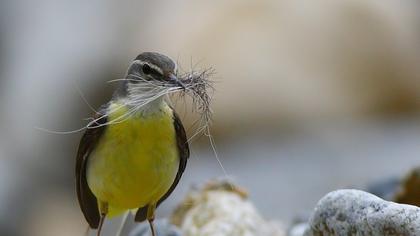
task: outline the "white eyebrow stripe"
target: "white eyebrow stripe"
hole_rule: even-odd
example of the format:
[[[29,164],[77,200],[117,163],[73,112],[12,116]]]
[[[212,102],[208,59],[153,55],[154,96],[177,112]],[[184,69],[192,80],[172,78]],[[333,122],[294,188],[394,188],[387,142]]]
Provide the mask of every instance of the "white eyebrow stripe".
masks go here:
[[[142,65],[146,64],[150,67],[155,70],[160,74],[163,75],[163,73],[162,69],[155,65],[149,62],[145,62],[140,60],[135,60],[134,59],[133,64],[138,64]]]

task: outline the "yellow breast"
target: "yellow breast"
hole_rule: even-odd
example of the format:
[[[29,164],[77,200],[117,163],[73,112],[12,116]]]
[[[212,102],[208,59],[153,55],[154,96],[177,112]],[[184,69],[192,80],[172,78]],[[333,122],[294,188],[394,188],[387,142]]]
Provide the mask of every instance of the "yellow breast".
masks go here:
[[[179,165],[179,161],[175,130],[173,124],[173,114],[171,108],[163,101],[158,110],[146,115],[140,113],[124,117],[129,112],[128,108],[120,103],[111,103],[108,121],[115,124],[108,125],[99,142],[89,158],[87,173],[88,185],[98,200],[108,204],[110,211],[133,209],[157,202],[166,192],[174,181]],[[120,123],[121,119],[127,119]]]

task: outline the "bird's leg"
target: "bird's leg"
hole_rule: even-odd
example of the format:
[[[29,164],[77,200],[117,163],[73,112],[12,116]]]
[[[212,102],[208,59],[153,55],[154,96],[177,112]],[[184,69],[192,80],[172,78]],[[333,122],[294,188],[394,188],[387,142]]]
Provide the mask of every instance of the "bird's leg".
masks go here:
[[[153,222],[155,218],[155,214],[156,204],[150,204],[148,208],[147,215],[147,219],[149,223],[152,234],[152,236],[156,236],[156,233],[155,228]]]
[[[102,229],[103,224],[107,213],[108,213],[108,204],[103,202],[99,202],[100,214],[100,220],[97,232],[97,236],[100,236]]]
[[[105,219],[106,214],[101,213],[100,221],[99,224],[97,232],[97,236],[100,236],[102,229],[103,224]]]
[[[148,220],[150,227],[152,235],[152,236],[156,236],[155,227],[154,229],[153,219],[148,219]]]

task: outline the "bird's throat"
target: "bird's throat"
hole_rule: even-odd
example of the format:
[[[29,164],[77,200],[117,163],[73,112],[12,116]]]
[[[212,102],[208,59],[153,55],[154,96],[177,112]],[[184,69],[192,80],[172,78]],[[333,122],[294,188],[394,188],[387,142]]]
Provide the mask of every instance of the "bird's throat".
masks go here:
[[[120,99],[116,101],[112,101],[110,105],[109,110],[111,112],[115,111],[118,114],[113,116],[114,117],[118,117],[118,115],[122,116],[131,117],[136,116],[147,117],[153,115],[160,112],[164,109],[168,106],[163,96],[155,99],[147,103],[141,105],[137,105],[130,102],[126,99]],[[125,114],[120,114],[122,113],[127,113]]]

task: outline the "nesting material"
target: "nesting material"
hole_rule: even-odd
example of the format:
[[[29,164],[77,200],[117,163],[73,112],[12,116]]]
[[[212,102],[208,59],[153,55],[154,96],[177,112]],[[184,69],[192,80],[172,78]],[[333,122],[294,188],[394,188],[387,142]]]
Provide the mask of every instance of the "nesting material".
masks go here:
[[[196,70],[192,69],[187,72],[178,71],[177,76],[184,86],[183,88],[178,88],[175,93],[170,93],[170,96],[176,104],[179,99],[184,100],[179,105],[183,106],[184,112],[186,108],[185,104],[190,104],[192,117],[189,114],[189,122],[191,126],[187,130],[190,135],[189,143],[193,139],[202,134],[210,137],[210,127],[212,123],[212,115],[213,113],[211,108],[213,95],[215,90],[213,85],[214,85],[213,75],[215,74],[215,70],[211,68],[206,68],[208,69]],[[188,101],[184,98],[189,97]]]
[[[212,112],[211,108],[210,108],[212,97],[214,90],[213,84],[214,82],[210,79],[215,73],[214,69],[210,68],[198,72],[198,71],[191,70],[190,72],[184,73],[179,74],[178,76],[185,85],[186,89],[180,94],[182,95],[186,94],[193,98],[194,107],[201,113],[203,117],[206,121],[210,121]]]

